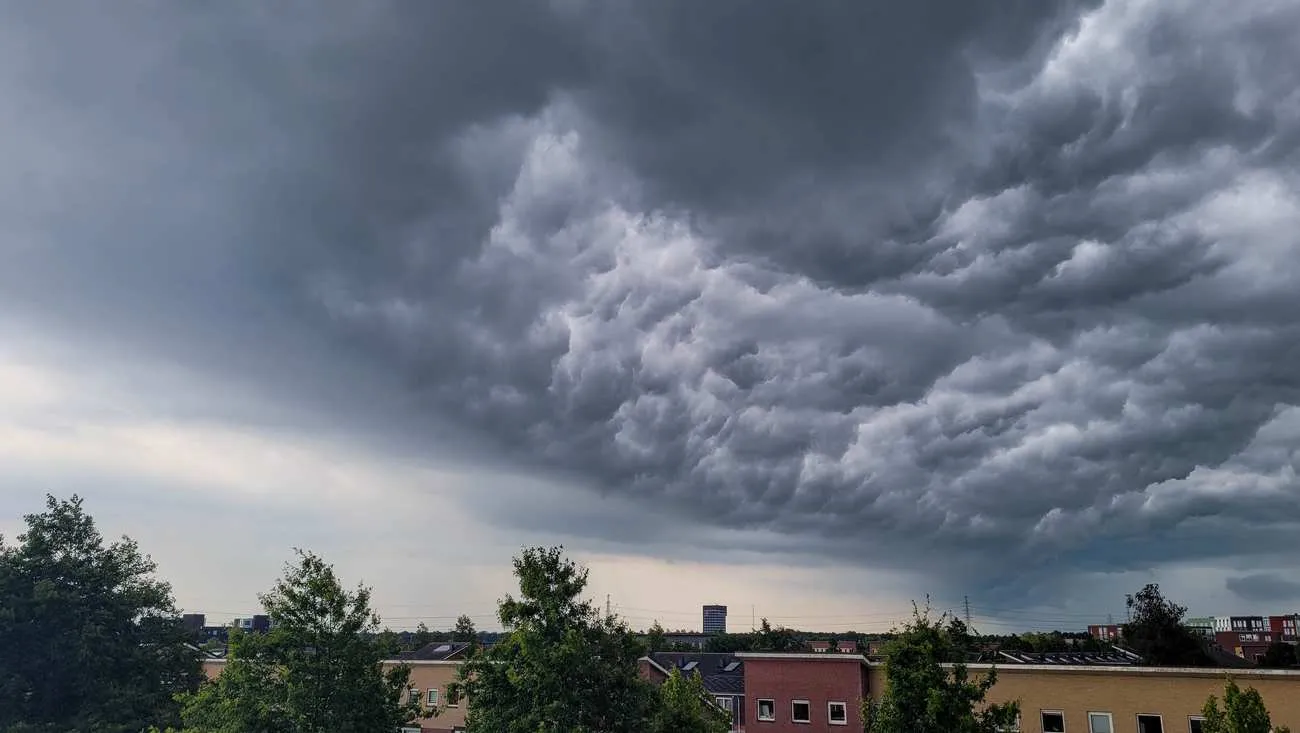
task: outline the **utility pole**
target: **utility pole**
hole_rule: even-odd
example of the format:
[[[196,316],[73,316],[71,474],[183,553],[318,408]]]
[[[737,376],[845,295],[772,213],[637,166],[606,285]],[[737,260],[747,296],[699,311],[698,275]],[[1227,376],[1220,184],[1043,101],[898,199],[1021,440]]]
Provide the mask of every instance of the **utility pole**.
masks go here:
[[[755,605],[751,603],[751,631],[757,631],[756,621]]]
[[[968,629],[969,630],[971,626],[971,613],[969,600],[969,596],[964,596],[964,606],[965,622]]]
[[[610,596],[611,595],[607,594],[606,599],[606,616],[607,620],[612,618]]]

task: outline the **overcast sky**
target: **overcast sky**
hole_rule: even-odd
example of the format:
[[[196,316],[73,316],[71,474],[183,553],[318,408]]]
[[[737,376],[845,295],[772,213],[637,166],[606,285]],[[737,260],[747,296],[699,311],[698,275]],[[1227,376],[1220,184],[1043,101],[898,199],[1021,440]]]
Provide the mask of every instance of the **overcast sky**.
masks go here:
[[[928,592],[945,609],[968,599],[985,630],[1081,626],[1123,614],[1123,596],[1154,580],[1196,614],[1296,611],[1300,600],[1300,4],[1283,0],[964,0],[893,2],[538,0],[467,2],[64,2],[0,2],[0,532],[12,538],[46,493],[81,494],[107,535],[131,534],[156,559],[182,607],[218,618],[251,613],[296,546],[313,549],[374,590],[378,609],[393,627],[443,626],[464,612],[489,629],[520,545],[561,543],[592,569],[592,597],[611,602],[636,626],[698,627],[700,603],[730,604],[734,629],[761,615],[799,628],[884,630]]]

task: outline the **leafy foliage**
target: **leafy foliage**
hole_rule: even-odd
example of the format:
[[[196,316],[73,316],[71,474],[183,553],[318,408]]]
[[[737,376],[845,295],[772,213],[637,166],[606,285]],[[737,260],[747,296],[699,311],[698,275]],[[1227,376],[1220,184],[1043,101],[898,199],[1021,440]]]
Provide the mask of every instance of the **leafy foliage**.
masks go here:
[[[685,676],[675,668],[670,671],[669,677],[659,688],[660,702],[651,719],[648,733],[726,733],[730,728],[729,715],[711,704],[701,676],[697,670]]]
[[[656,619],[646,634],[646,644],[650,652],[666,651],[667,647],[667,641],[663,627]]]
[[[798,650],[802,647],[802,642],[796,633],[791,629],[779,626],[773,627],[766,618],[762,618],[759,629],[754,639],[752,649],[756,651],[773,652],[786,652]]]
[[[933,620],[928,606],[923,613],[915,607],[912,620],[887,647],[886,666],[888,689],[880,701],[869,700],[864,703],[863,715],[868,733],[991,733],[1012,727],[1019,713],[1018,702],[985,705],[985,697],[997,680],[996,669],[977,679],[970,679],[965,662],[974,640],[962,620],[944,614]]]
[[[1242,691],[1233,680],[1229,679],[1226,684],[1224,698],[1224,708],[1219,708],[1217,697],[1211,696],[1204,705],[1202,712],[1205,720],[1202,726],[1203,733],[1290,733],[1287,727],[1272,728],[1270,716],[1258,691],[1252,687]]]
[[[1187,609],[1164,598],[1160,593],[1158,584],[1147,584],[1139,593],[1126,597],[1126,604],[1130,611],[1131,621],[1122,626],[1122,635],[1127,646],[1140,655],[1149,663],[1155,665],[1188,666],[1212,666],[1213,662],[1206,651],[1202,640],[1182,623]]]
[[[233,634],[224,671],[216,681],[204,685],[199,692],[186,698],[183,717],[187,727],[208,733],[241,733],[248,730],[269,733],[364,733],[393,730],[421,715],[419,705],[406,700],[409,672],[406,666],[383,670],[384,643],[374,638],[380,620],[370,612],[370,591],[362,586],[352,593],[344,590],[330,566],[314,554],[299,551],[299,564],[286,567],[285,575],[261,600],[272,620],[272,630],[265,634]]]
[[[466,728],[473,733],[630,733],[643,731],[654,703],[654,690],[638,678],[637,661],[643,649],[620,620],[601,616],[581,595],[587,584],[587,571],[563,557],[562,548],[527,548],[513,562],[520,585],[520,598],[508,596],[499,603],[499,620],[508,633],[489,649],[474,655],[460,670],[459,684],[469,702]]]
[[[195,688],[201,679],[199,656],[177,618],[169,584],[153,578],[156,566],[128,537],[106,547],[93,519],[84,512],[82,499],[75,495],[65,502],[47,495],[45,512],[24,517],[27,527],[17,546],[6,546],[0,538],[0,730],[51,731],[137,731],[153,725],[164,727],[178,721],[174,694]]]
[[[461,615],[457,619],[452,635],[452,641],[476,643],[478,638],[476,629],[472,619],[467,615]]]

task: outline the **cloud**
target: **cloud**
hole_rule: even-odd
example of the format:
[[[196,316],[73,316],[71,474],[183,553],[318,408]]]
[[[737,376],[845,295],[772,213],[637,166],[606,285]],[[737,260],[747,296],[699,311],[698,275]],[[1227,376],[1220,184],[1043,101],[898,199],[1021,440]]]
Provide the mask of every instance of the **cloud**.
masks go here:
[[[1258,573],[1249,575],[1228,578],[1225,585],[1228,590],[1246,600],[1261,603],[1285,601],[1293,601],[1300,597],[1300,582],[1272,573]]]
[[[633,4],[557,0],[496,12],[474,5],[331,4],[326,11],[248,3],[74,17],[42,5],[18,9],[0,33],[0,82],[15,171],[0,181],[8,221],[0,305],[10,319],[97,354],[140,355],[244,384],[242,414],[299,431],[538,479],[499,483],[474,506],[494,522],[652,553],[680,552],[660,524],[681,521],[680,541],[914,572],[949,590],[975,584],[1025,596],[1065,575],[1101,576],[1251,557],[1273,563],[1300,526],[1297,291],[1300,262],[1300,100],[1295,91],[1298,10],[1282,2],[1241,8],[1218,2],[923,2],[894,7],[789,8],[738,2]],[[15,370],[0,374],[0,406],[43,400],[45,386]],[[607,497],[573,514],[556,510],[555,497]]]

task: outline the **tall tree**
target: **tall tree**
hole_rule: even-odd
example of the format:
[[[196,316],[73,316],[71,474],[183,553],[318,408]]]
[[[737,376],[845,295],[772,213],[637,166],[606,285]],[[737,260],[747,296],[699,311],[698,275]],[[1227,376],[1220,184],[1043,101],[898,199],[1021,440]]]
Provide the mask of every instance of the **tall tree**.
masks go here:
[[[526,548],[514,561],[514,571],[520,583],[520,598],[508,596],[499,603],[498,616],[507,633],[491,648],[472,657],[460,670],[459,685],[468,701],[467,729],[472,733],[638,733],[643,730],[653,702],[654,691],[638,677],[637,662],[642,649],[622,621],[604,616],[581,597],[588,583],[588,572],[563,556],[563,548]]]
[[[461,615],[457,619],[452,635],[453,641],[476,643],[478,638],[476,629],[473,620],[467,615]]]
[[[413,649],[420,649],[435,641],[434,635],[429,629],[425,623],[421,621],[410,638],[410,647]]]
[[[914,608],[913,619],[887,647],[885,664],[888,687],[881,701],[868,700],[864,705],[863,715],[868,733],[991,733],[1012,728],[1019,714],[1019,703],[985,704],[987,694],[997,681],[996,669],[992,669],[984,676],[972,679],[965,664],[971,641],[969,631],[960,619],[944,614],[933,620],[928,604],[924,613]]]
[[[693,671],[688,675],[683,675],[675,668],[670,671],[668,679],[659,687],[659,703],[652,715],[648,729],[649,733],[726,733],[730,728],[730,716],[713,705],[698,671]]]
[[[646,633],[646,644],[650,652],[666,651],[667,643],[664,629],[657,619]]]
[[[127,537],[106,547],[91,517],[84,512],[82,499],[75,495],[65,502],[47,495],[45,512],[25,516],[27,531],[10,547],[0,537],[0,730],[22,723],[30,731],[138,731],[152,725],[163,727],[179,721],[174,695],[197,686],[201,678],[199,653],[180,624],[168,584],[154,578],[155,564]]]
[[[1183,624],[1186,608],[1164,598],[1157,584],[1149,584],[1136,594],[1127,596],[1126,603],[1130,613],[1130,621],[1122,626],[1123,640],[1127,646],[1140,655],[1150,664],[1178,666],[1212,666],[1213,662],[1206,651],[1203,641],[1191,630]]]
[[[1285,727],[1273,728],[1270,716],[1258,691],[1252,687],[1242,691],[1233,680],[1229,679],[1226,684],[1224,698],[1224,707],[1220,708],[1216,696],[1210,696],[1205,703],[1202,713],[1205,719],[1202,728],[1203,733],[1289,733],[1289,729]]]
[[[409,668],[400,666],[384,671],[382,663],[386,650],[376,636],[380,620],[370,611],[370,591],[363,586],[350,593],[343,588],[330,565],[314,554],[298,551],[298,564],[286,566],[285,574],[261,600],[272,621],[273,629],[267,634],[235,634],[231,640],[227,663],[220,677],[186,699],[183,717],[187,727],[210,733],[257,731],[264,733],[363,733],[394,730],[422,715],[417,701],[407,700]]]

